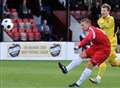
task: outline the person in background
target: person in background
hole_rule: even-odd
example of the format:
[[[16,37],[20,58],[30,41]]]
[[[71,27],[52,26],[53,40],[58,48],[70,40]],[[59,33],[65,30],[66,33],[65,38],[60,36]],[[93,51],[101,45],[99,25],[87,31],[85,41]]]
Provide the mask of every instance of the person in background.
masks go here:
[[[27,4],[29,0],[22,0],[21,4],[20,5],[19,11],[20,13],[20,17],[23,18],[30,18],[31,17],[30,13],[31,15],[31,10],[29,9]]]
[[[39,30],[40,30],[40,27],[42,23],[42,14],[41,16],[40,12],[37,13],[33,15],[33,19],[34,19]]]
[[[111,45],[111,52],[108,58],[108,62],[113,66],[120,67],[120,60],[116,60],[117,55],[116,54],[116,50],[115,52],[117,45],[117,40],[116,33],[114,33],[115,23],[113,16],[110,16],[111,6],[110,5],[105,3],[105,5],[104,3],[101,7],[101,16],[98,21],[98,24],[101,29],[106,33],[110,41]],[[103,76],[105,72],[106,68],[106,63],[102,63],[99,67],[98,75],[94,78],[90,78],[90,80],[91,82],[96,84],[100,83]]]
[[[90,12],[90,14],[93,25],[97,26],[97,20],[99,19],[100,15],[100,2],[97,1],[96,3],[92,5]]]
[[[51,30],[46,19],[44,19],[43,22],[43,24],[41,24],[41,29],[40,29],[42,36],[42,40],[46,41],[50,41],[51,35]]]
[[[14,8],[18,11],[16,12],[19,12],[19,8],[21,3],[22,3],[22,0],[7,0],[6,3],[8,8],[10,9]]]

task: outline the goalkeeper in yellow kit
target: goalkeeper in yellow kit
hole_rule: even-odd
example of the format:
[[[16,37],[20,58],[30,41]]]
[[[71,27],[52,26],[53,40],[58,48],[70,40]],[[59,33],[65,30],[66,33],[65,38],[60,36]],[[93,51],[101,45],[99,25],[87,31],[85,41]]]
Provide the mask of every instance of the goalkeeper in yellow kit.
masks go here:
[[[110,55],[107,60],[108,60],[109,63],[113,66],[120,67],[120,60],[116,60],[116,56],[117,58],[115,50],[117,45],[117,38],[115,33],[114,32],[115,25],[114,18],[111,16],[110,15],[111,6],[107,4],[103,4],[101,7],[101,16],[98,21],[98,24],[101,29],[103,29],[103,31],[107,34],[109,39],[111,43],[111,51]],[[91,82],[96,84],[101,82],[101,79],[106,69],[106,63],[102,63],[99,67],[99,70],[98,74],[96,78],[90,78],[90,80]]]

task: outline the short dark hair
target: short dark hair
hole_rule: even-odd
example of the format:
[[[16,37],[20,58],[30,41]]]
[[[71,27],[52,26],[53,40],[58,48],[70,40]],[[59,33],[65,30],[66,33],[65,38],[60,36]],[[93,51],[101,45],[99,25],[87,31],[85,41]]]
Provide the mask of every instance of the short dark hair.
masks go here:
[[[82,18],[84,19],[80,20],[80,24],[82,22],[86,22],[90,24],[91,24],[91,20],[87,18]]]
[[[111,6],[109,4],[105,3],[100,7],[103,8],[107,8],[108,12],[109,11],[111,10]]]

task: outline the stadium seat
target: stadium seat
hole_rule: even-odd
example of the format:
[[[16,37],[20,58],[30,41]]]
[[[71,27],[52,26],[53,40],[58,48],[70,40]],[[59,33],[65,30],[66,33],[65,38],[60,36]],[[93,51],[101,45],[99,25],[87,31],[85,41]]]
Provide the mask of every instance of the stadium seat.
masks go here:
[[[11,30],[12,32],[13,33],[20,31],[16,28],[14,28]]]
[[[20,35],[20,40],[22,41],[26,41],[27,39],[27,33],[25,32],[21,32]]]
[[[32,31],[32,29],[27,29],[25,30],[27,33],[31,33]]]
[[[39,32],[38,28],[33,28],[33,30],[31,31],[35,32]]]
[[[17,22],[15,23],[14,24],[14,28],[18,28],[18,26]]]
[[[32,28],[32,25],[28,19],[24,19],[24,27],[25,29],[29,29]]]
[[[35,20],[33,19],[29,19],[29,21],[31,24],[35,23]]]
[[[25,18],[23,20],[24,23],[28,22],[28,20],[29,19]]]
[[[17,19],[12,19],[13,24],[14,23],[17,23]]]
[[[19,29],[20,34],[21,32],[25,32],[25,30],[23,29]]]
[[[32,28],[36,28],[36,23],[32,23],[31,26],[32,24]]]
[[[18,24],[19,23],[24,21],[20,18],[18,19],[17,20]]]
[[[33,41],[34,39],[34,33],[30,32],[32,33],[27,33],[28,42],[29,41]]]
[[[41,38],[41,36],[40,32],[35,32],[34,35],[34,39],[35,41],[39,41]]]
[[[13,40],[15,41],[19,41],[20,39],[20,33],[18,32],[14,32],[13,35]]]

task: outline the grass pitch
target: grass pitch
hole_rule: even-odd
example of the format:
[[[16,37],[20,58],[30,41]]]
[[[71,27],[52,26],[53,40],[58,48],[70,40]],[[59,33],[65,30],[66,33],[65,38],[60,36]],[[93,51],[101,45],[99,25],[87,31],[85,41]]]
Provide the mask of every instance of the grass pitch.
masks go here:
[[[67,74],[62,74],[62,73],[58,67],[57,61],[0,61],[0,88],[69,88],[68,85],[76,81],[79,77],[81,73],[84,69],[86,62],[84,62],[79,66]],[[85,81],[81,87],[79,88],[120,88],[120,68],[114,68],[109,65],[108,64],[107,70],[101,84],[96,85],[89,82],[89,80]],[[98,70],[99,69],[95,68],[92,73],[91,77],[92,77],[96,75]],[[62,61],[62,63],[67,64],[70,62],[68,61]]]

